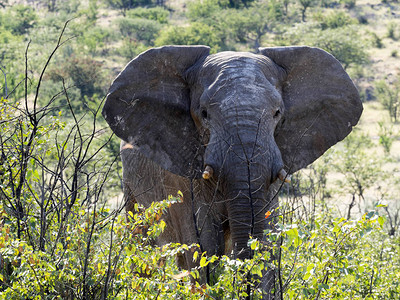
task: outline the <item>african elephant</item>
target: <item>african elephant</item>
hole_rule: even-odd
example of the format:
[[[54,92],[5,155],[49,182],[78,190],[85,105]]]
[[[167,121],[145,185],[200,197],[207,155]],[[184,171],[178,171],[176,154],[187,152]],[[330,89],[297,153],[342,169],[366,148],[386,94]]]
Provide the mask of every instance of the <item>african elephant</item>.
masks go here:
[[[309,47],[290,47],[260,48],[257,54],[242,52],[222,52],[210,55],[207,46],[167,46],[148,50],[133,59],[117,77],[110,88],[103,110],[103,115],[116,135],[122,139],[121,150],[123,169],[124,192],[130,203],[136,202],[146,205],[182,190],[184,202],[172,205],[166,218],[167,227],[157,243],[179,242],[188,244],[196,243],[209,254],[231,254],[239,258],[252,257],[247,243],[250,235],[261,239],[265,228],[274,226],[265,218],[265,212],[273,210],[278,204],[272,187],[277,178],[284,180],[286,176],[310,164],[329,148],[349,134],[358,121],[362,111],[362,105],[357,90],[349,77],[335,58],[323,50]],[[194,263],[188,253],[178,261],[185,268],[192,267]],[[266,283],[265,289],[270,291],[271,285]]]

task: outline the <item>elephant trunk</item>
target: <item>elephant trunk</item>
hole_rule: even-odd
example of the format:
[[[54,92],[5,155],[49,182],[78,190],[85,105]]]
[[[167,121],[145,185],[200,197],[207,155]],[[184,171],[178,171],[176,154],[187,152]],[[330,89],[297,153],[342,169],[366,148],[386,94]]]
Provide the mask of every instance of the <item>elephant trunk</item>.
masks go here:
[[[247,244],[250,236],[254,238],[262,239],[264,230],[267,228],[267,221],[265,218],[265,212],[272,209],[273,206],[268,196],[268,190],[270,185],[278,177],[283,165],[279,151],[274,142],[271,141],[268,146],[264,145],[254,152],[251,159],[249,155],[239,156],[240,149],[233,149],[232,153],[228,162],[229,170],[225,171],[226,178],[227,206],[232,244],[236,257],[243,259],[252,257],[251,251]]]
[[[214,126],[214,131],[211,132],[204,160],[205,168],[202,177],[207,180],[211,175],[222,180],[222,191],[225,195],[228,215],[231,241],[235,256],[241,258],[251,258],[251,252],[247,244],[250,236],[261,239],[263,235],[263,231],[266,227],[265,212],[271,208],[267,194],[270,184],[279,177],[283,177],[284,173],[280,174],[283,164],[281,155],[273,135],[274,129],[267,119],[261,117],[255,118],[252,113],[257,110],[249,104],[244,111],[231,106],[225,114],[229,116],[221,126]]]
[[[280,176],[283,165],[280,153],[274,141],[269,140],[269,146],[260,147],[260,151],[250,160],[238,156],[239,150],[234,150],[231,155],[232,161],[227,164],[231,169],[226,173],[227,207],[231,241],[235,258],[244,259],[253,258],[253,252],[248,245],[248,241],[250,237],[262,240],[265,229],[274,227],[274,224],[269,224],[273,217],[266,218],[265,213],[269,210],[274,210],[277,206],[277,199],[274,199],[272,189],[270,186],[274,180]],[[263,276],[261,280],[261,285],[263,292],[263,299],[274,299],[273,290],[275,282],[275,275],[274,270],[270,269],[263,272]]]
[[[235,203],[228,203],[228,210],[232,243],[235,256],[240,259],[251,258],[252,256],[250,249],[247,244],[250,237],[261,239],[263,234],[264,225],[263,214],[265,203],[264,199],[258,195],[253,195],[249,196],[248,192],[245,196],[244,191],[240,190],[238,191],[234,191],[235,196],[228,200]]]

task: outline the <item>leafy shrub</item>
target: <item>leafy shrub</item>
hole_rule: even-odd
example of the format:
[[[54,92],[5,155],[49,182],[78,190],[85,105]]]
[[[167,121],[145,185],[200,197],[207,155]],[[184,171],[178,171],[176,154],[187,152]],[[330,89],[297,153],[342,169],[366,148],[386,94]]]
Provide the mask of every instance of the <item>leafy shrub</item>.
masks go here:
[[[255,0],[229,0],[229,7],[238,9],[243,7],[247,7]]]
[[[366,63],[368,56],[363,47],[360,39],[355,38],[355,35],[349,34],[350,28],[346,27],[335,29],[329,29],[322,31],[319,37],[314,36],[313,43],[314,46],[319,47],[329,52],[334,56],[342,63],[344,68],[347,69],[351,65],[361,65]]]
[[[268,32],[273,32],[278,23],[283,17],[283,13],[282,8],[278,5],[276,1],[269,1],[268,3],[254,2],[250,7],[240,10],[226,11],[224,23],[225,23],[229,33],[236,40],[242,43],[250,43],[255,51],[261,46],[261,38]]]
[[[397,40],[398,38],[398,27],[396,23],[392,22],[390,22],[387,26],[387,37],[393,39],[393,40]]]
[[[371,33],[372,39],[372,43],[374,47],[379,48],[383,48],[384,46],[384,45],[381,38],[375,33]]]
[[[94,28],[83,31],[83,33],[79,38],[79,43],[85,52],[85,53],[89,52],[90,54],[94,55],[98,53],[99,49],[102,49],[111,39],[113,35],[111,31],[111,30],[106,29],[102,28]]]
[[[160,33],[159,37],[155,40],[155,45],[166,45],[170,44],[181,45],[207,45],[212,48],[212,52],[216,52],[220,49],[221,45],[221,39],[212,27],[200,22],[196,22],[189,25],[191,26],[174,27],[170,27]]]
[[[152,0],[105,0],[106,4],[108,4],[110,7],[122,10],[124,13],[125,14],[127,10],[140,6],[143,6],[152,4]]]
[[[321,48],[329,52],[338,59],[346,70],[352,66],[359,66],[368,63],[368,53],[365,51],[364,42],[357,33],[357,28],[352,26],[348,26],[331,29],[321,30],[318,24],[314,23],[308,24],[300,24],[290,29],[278,38],[283,39],[278,41],[278,43],[288,45],[307,45]]]
[[[224,6],[225,5],[221,5],[220,1],[216,0],[205,0],[203,1],[197,1],[189,2],[187,6],[188,6],[188,10],[187,15],[190,20],[195,21],[203,19],[207,19],[217,14]]]
[[[6,29],[11,31],[13,33],[18,35],[22,35],[26,33],[30,28],[34,27],[38,19],[37,15],[32,7],[19,4],[17,4],[6,10],[0,16],[1,25]]]
[[[316,216],[314,229],[310,228],[310,223],[302,222],[295,225],[282,226],[278,234],[283,237],[283,244],[280,249],[281,261],[281,281],[280,286],[286,299],[308,299],[312,298],[333,299],[346,299],[350,295],[364,299],[372,287],[375,295],[379,285],[376,281],[369,285],[370,281],[365,281],[365,273],[369,273],[373,268],[366,257],[374,254],[366,252],[359,256],[355,253],[361,250],[363,246],[370,243],[372,232],[379,231],[385,219],[373,211],[356,220],[349,221],[343,218],[338,218],[331,220],[329,225],[323,222],[320,215]],[[375,273],[376,278],[383,279],[380,275]],[[384,295],[386,291],[379,289]],[[394,291],[398,289],[393,285]]]
[[[384,80],[377,81],[374,86],[375,90],[374,93],[376,98],[381,102],[385,109],[387,109],[389,113],[391,121],[396,122],[398,117],[400,113],[399,111],[400,101],[399,97],[400,93],[400,77],[398,76],[392,83],[388,83]]]
[[[331,12],[327,14],[321,13],[315,14],[314,18],[320,25],[322,30],[329,29],[327,28],[333,29],[343,27],[349,25],[355,24],[358,20],[354,19],[346,13],[341,11],[337,11],[339,12]]]
[[[52,78],[56,81],[57,79],[66,78],[66,79],[70,78],[75,86],[79,89],[82,97],[87,96],[91,97],[95,94],[104,95],[104,90],[102,86],[102,63],[87,57],[81,57],[73,56],[67,60],[60,70],[59,68],[59,73],[56,71],[52,73]]]
[[[158,34],[161,28],[161,24],[157,21],[138,18],[131,19],[129,18],[121,18],[117,20],[119,29],[123,37],[134,38],[138,40],[143,42],[148,45],[154,45],[154,40]]]
[[[356,0],[340,0],[340,3],[344,5],[345,7],[349,9],[353,9],[356,5]]]
[[[393,135],[393,128],[391,125],[390,127],[386,126],[385,125],[383,122],[378,122],[379,128],[379,144],[384,148],[384,152],[387,154],[390,154],[391,147],[395,138]]]
[[[122,43],[122,44],[116,51],[118,55],[120,55],[125,58],[129,61],[141,53],[148,49],[148,46],[145,45],[139,42],[135,39],[125,38]]]
[[[111,194],[109,175],[116,158],[109,159],[106,153],[109,137],[103,138],[104,142],[99,142],[102,138],[97,135],[97,109],[87,115],[89,122],[77,117],[68,98],[68,103],[72,116],[68,125],[51,116],[51,111],[55,109],[53,98],[39,108],[38,101],[41,79],[33,96],[32,108],[25,103],[20,107],[10,100],[1,98],[0,125],[0,227],[0,299],[62,298],[95,299],[106,298],[125,299],[146,290],[148,296],[159,293],[158,287],[168,286],[173,295],[181,291],[179,281],[170,276],[169,282],[161,281],[167,269],[169,274],[178,273],[172,254],[184,251],[189,246],[172,245],[163,249],[153,247],[151,240],[161,233],[165,224],[159,218],[167,207],[178,200],[174,198],[155,204],[147,210],[136,208],[135,216],[131,215],[129,222],[106,207],[105,202]],[[140,279],[140,274],[152,275],[151,279]]]
[[[169,15],[170,15],[169,11],[161,7],[156,7],[152,8],[136,8],[128,11],[126,15],[127,17],[132,19],[137,18],[141,18],[156,21],[162,24],[164,24],[168,23]]]
[[[315,3],[315,1],[313,0],[299,0],[299,2],[301,9],[302,21],[305,22],[306,20],[306,13],[308,8],[312,7]]]
[[[352,203],[349,207],[347,218],[350,219],[350,210],[354,205],[356,200],[354,196],[358,196],[358,201],[361,202],[364,198],[365,191],[376,183],[376,176],[382,178],[384,173],[382,169],[383,161],[377,158],[375,153],[371,154],[367,154],[367,149],[371,148],[372,142],[369,136],[353,131],[341,144],[343,148],[334,152],[335,158],[333,164],[334,169],[338,172],[344,175],[343,179],[339,179],[336,186],[341,187],[341,192],[346,192],[353,197]]]
[[[155,203],[147,210],[136,205],[134,212],[125,216],[119,215],[123,208],[110,209],[107,201],[120,191],[117,140],[104,133],[105,124],[98,118],[100,98],[104,93],[102,74],[103,65],[85,56],[78,56],[79,47],[66,45],[63,50],[69,59],[56,60],[36,94],[38,69],[28,70],[27,91],[22,88],[12,91],[21,81],[24,86],[23,53],[22,38],[2,27],[0,33],[1,63],[5,65],[9,93],[4,93],[5,81],[0,81],[4,97],[0,104],[0,299],[180,299],[241,299],[248,296],[249,290],[254,300],[260,298],[259,279],[266,268],[275,272],[277,280],[275,290],[285,299],[397,299],[400,292],[400,245],[398,235],[398,212],[386,210],[390,226],[390,238],[380,229],[385,225],[379,205],[355,218],[338,218],[330,207],[344,196],[327,184],[327,173],[333,163],[337,172],[346,174],[335,188],[347,193],[357,193],[364,188],[383,180],[379,164],[363,150],[372,144],[362,138],[351,137],[334,151],[325,156],[319,165],[293,176],[293,193],[285,193],[276,232],[267,232],[264,241],[249,239],[249,245],[254,252],[253,259],[241,261],[227,256],[217,257],[199,253],[195,245],[168,244],[163,247],[156,247],[153,241],[164,228],[162,217],[169,205],[181,201],[179,196]],[[170,27],[157,39],[157,43],[210,44],[214,51],[227,47],[227,36],[241,33],[243,41],[252,43],[259,26],[245,32],[240,26],[226,29],[225,14],[233,13],[226,1],[218,1],[219,16],[206,12],[188,27]],[[282,43],[307,43],[324,47],[335,54],[352,39],[358,47],[347,47],[354,57],[342,55],[344,66],[355,66],[362,44],[348,25],[323,30],[310,22],[295,34],[287,33]],[[118,50],[130,59],[148,47],[133,33]],[[175,256],[191,250],[200,265],[192,270],[180,270],[175,263]],[[91,37],[83,50],[97,54],[104,44],[88,46],[94,41],[111,38],[98,33],[83,35],[79,43]],[[385,82],[382,95],[396,91],[396,82]],[[206,272],[211,269],[210,282],[192,281]],[[81,22],[72,31],[79,35],[86,30]],[[10,98],[23,99],[26,91],[29,103],[17,103]],[[393,189],[391,199],[398,204],[398,191]],[[45,37],[53,31],[43,31],[43,45],[50,40]],[[253,25],[250,13],[249,20],[240,24]],[[378,201],[389,197],[382,192]],[[271,253],[280,258],[276,261],[271,259]],[[266,10],[259,13],[270,18]],[[60,11],[56,18],[65,18]],[[59,111],[61,116],[53,117]]]

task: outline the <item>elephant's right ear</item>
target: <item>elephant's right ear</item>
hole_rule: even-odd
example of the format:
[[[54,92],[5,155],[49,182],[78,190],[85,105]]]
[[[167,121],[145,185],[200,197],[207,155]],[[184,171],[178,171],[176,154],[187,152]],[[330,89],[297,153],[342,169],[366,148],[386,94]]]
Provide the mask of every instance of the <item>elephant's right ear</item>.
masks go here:
[[[268,57],[283,69],[287,75],[282,84],[282,96],[285,107],[284,118],[275,131],[275,139],[280,150],[285,164],[292,173],[310,164],[332,146],[347,136],[358,121],[363,109],[359,94],[354,84],[339,62],[330,54],[320,49],[302,46],[284,47],[260,48],[260,53]]]
[[[141,54],[130,62],[114,81],[110,88],[102,113],[104,117],[116,135],[138,149],[141,153],[158,164],[166,170],[182,176],[193,176],[193,171],[202,167],[202,150],[199,137],[190,113],[189,87],[184,79],[184,74],[187,69],[206,57],[209,53],[209,47],[203,46],[167,46],[151,49]]]

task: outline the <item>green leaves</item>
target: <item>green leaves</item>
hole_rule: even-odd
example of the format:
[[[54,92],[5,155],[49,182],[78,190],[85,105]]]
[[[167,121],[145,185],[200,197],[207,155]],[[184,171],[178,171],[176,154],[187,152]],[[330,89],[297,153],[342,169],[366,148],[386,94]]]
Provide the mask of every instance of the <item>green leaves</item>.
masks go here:
[[[286,235],[288,239],[287,245],[289,245],[289,246],[293,244],[294,247],[299,247],[301,243],[301,240],[299,236],[299,233],[296,227],[293,227],[285,232]]]
[[[387,80],[380,80],[375,82],[374,89],[374,93],[376,98],[381,102],[384,107],[389,113],[390,119],[392,123],[396,123],[396,122],[400,116],[400,108],[399,110],[400,102],[400,75],[397,75],[395,79],[390,82]],[[387,136],[389,132],[384,132],[385,128],[381,128],[383,134],[380,134],[380,136]]]
[[[181,45],[209,45],[212,49],[212,53],[218,52],[221,48],[221,36],[219,36],[219,32],[215,30],[212,26],[201,22],[195,22],[187,26],[169,26],[166,30],[162,31],[158,37],[155,41],[155,45],[158,46],[170,44]]]
[[[288,299],[309,299],[317,296],[328,299],[342,299],[350,291],[355,296],[366,297],[364,291],[368,291],[371,282],[367,280],[368,275],[376,278],[372,285],[379,295],[388,294],[378,287],[384,268],[390,267],[383,264],[379,257],[380,250],[376,248],[379,239],[384,241],[385,237],[381,230],[385,218],[375,211],[371,211],[354,220],[348,220],[341,218],[330,220],[329,224],[322,222],[322,215],[317,215],[315,229],[309,230],[309,225],[301,221],[296,227],[290,226],[281,226],[280,233],[284,239],[281,248],[282,280],[289,285],[284,293]],[[380,264],[381,271],[377,270],[374,264]],[[398,246],[396,251],[400,251]],[[394,290],[398,288],[393,286]]]

